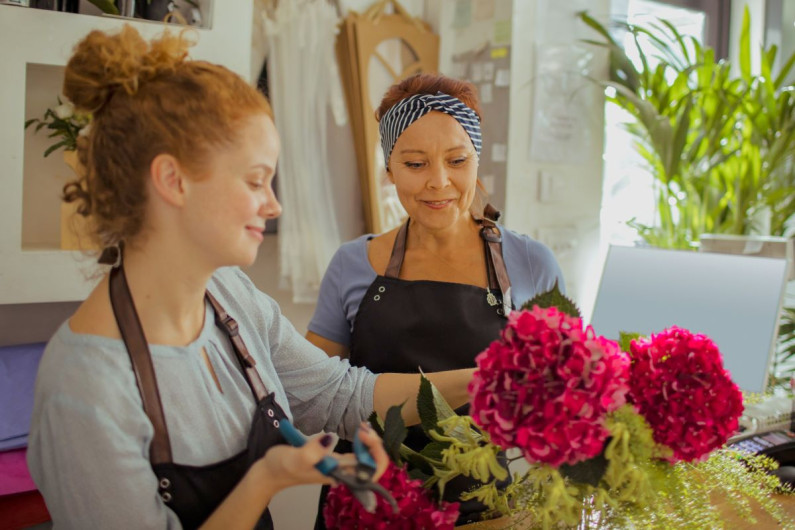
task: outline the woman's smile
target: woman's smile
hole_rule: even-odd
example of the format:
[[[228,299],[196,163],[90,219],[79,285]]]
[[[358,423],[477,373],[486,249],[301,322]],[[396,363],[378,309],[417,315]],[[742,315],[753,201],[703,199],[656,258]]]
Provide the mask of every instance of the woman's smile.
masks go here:
[[[261,242],[264,240],[264,233],[265,227],[253,226],[249,225],[245,227],[247,231]]]
[[[455,199],[448,199],[444,200],[437,200],[433,201],[423,200],[419,201],[427,206],[432,209],[442,209],[453,203]]]

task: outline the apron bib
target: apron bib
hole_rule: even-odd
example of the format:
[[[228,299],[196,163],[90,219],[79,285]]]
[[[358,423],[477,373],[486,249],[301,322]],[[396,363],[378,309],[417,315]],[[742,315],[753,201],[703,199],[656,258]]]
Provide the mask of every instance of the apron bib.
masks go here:
[[[286,443],[278,430],[279,421],[287,417],[274,398],[274,393],[268,394],[262,381],[254,367],[255,363],[238,332],[237,324],[208,292],[206,296],[215,310],[216,323],[228,334],[234,350],[257,404],[253,417],[247,448],[230,458],[205,466],[182,465],[173,462],[169,437],[149,349],[131,297],[122,265],[118,264],[110,272],[110,296],[118,326],[130,357],[145,411],[154,428],[154,435],[150,448],[150,462],[158,480],[158,492],[166,505],[175,512],[185,530],[197,528],[209,517],[238,483],[253,463],[264,455],[271,446]],[[273,523],[267,508],[257,524],[256,529],[273,529]]]

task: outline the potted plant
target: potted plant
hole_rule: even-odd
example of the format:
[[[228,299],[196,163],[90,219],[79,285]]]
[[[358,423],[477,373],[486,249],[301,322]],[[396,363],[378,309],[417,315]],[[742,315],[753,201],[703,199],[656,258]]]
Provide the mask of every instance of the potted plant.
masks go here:
[[[604,26],[583,12],[579,18],[599,33],[603,40],[587,42],[608,48],[610,79],[601,83],[613,90],[607,99],[631,114],[636,120],[627,127],[654,178],[657,211],[654,225],[630,223],[648,244],[667,248],[694,249],[702,233],[785,235],[788,220],[795,219],[795,172],[793,165],[795,150],[795,87],[784,83],[795,61],[795,53],[787,59],[776,77],[771,75],[777,54],[775,45],[761,51],[760,74],[751,74],[750,15],[746,7],[740,36],[739,76],[733,75],[728,60],[716,60],[714,50],[703,46],[694,38],[683,37],[670,22],[663,20],[648,27],[620,24],[631,34],[641,65],[637,67]]]
[[[29,119],[25,123],[25,128],[35,125],[35,133],[44,129],[49,131],[48,138],[53,139],[53,143],[45,149],[43,156],[46,157],[59,149],[63,149],[63,160],[77,176],[82,176],[84,170],[79,162],[76,150],[79,139],[88,133],[92,117],[90,114],[77,112],[72,103],[58,96],[56,106],[47,109],[42,117]],[[85,235],[90,221],[86,218],[76,214],[76,204],[61,202],[61,250],[86,250],[92,248]]]

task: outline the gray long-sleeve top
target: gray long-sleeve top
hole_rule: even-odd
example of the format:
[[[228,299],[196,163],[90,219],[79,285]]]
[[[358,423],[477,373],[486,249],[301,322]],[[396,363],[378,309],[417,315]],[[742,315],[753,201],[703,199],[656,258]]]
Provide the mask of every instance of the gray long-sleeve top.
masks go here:
[[[154,431],[144,411],[125,345],[119,340],[72,332],[66,321],[48,343],[38,371],[28,454],[29,469],[45,499],[56,528],[181,528],[179,520],[157,494],[157,479],[149,464],[149,447]],[[305,340],[281,313],[275,301],[259,291],[238,268],[219,269],[207,287],[239,325],[242,338],[255,359],[264,384],[300,430],[308,434],[327,430],[349,439],[361,421],[373,411],[373,392],[376,376],[365,369],[351,367],[347,360],[331,358]],[[202,466],[231,457],[245,448],[255,405],[253,397],[226,335],[215,323],[212,307],[207,303],[203,329],[197,340],[184,347],[150,345],[175,463]],[[223,391],[218,388],[201,356],[204,347]]]

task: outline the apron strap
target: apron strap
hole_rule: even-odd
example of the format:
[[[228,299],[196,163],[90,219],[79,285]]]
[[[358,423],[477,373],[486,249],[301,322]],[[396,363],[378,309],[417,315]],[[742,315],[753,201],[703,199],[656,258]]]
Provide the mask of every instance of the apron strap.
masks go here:
[[[172,456],[169,435],[150,352],[129,288],[121,261],[122,248],[120,244],[115,266],[110,271],[109,285],[111,305],[124,343],[130,357],[138,388],[141,395],[144,411],[153,425],[154,434],[150,447],[150,461],[152,465],[172,462]],[[216,323],[226,332],[230,339],[234,350],[249,385],[258,403],[267,396],[267,390],[255,368],[255,363],[239,334],[237,322],[230,316],[210,293],[206,292],[206,296],[215,310]]]
[[[504,261],[502,253],[502,237],[500,232],[495,223],[491,220],[487,218],[483,218],[480,222],[482,226],[480,234],[486,245],[487,261],[487,267],[489,275],[489,284],[496,287],[494,283],[495,278],[502,296],[504,314],[507,315],[513,307],[511,296],[511,284]]]
[[[267,390],[255,367],[256,363],[254,359],[250,354],[239,333],[239,328],[237,323],[223,308],[213,295],[206,291],[206,296],[215,310],[215,317],[217,325],[225,331],[231,340],[234,350],[240,364],[243,369],[248,382],[257,402],[259,402],[267,396]]]
[[[485,205],[482,217],[475,219],[481,226],[480,234],[485,243],[487,248],[486,253],[492,259],[487,259],[487,264],[489,275],[489,282],[493,287],[495,278],[502,296],[504,314],[507,315],[513,307],[513,303],[511,297],[511,284],[503,258],[502,247],[502,235],[497,227],[496,222],[501,215],[500,211],[490,204]]]
[[[154,434],[150,447],[150,461],[153,465],[172,462],[172,455],[168,432],[149,349],[137,312],[135,308],[123,268],[120,264],[111,269],[109,282],[111,303],[118,326],[130,358],[145,412],[154,427]]]
[[[398,278],[401,267],[404,259],[408,232],[408,227],[410,219],[407,220],[400,228],[396,236],[389,262],[384,274],[385,277],[394,278]]]
[[[502,253],[502,236],[496,225],[496,220],[500,217],[501,213],[489,203],[484,208],[483,216],[474,218],[481,226],[480,234],[484,242],[488,275],[488,283],[490,288],[499,289],[502,295],[503,304],[506,315],[514,307],[510,296],[511,284],[504,261]],[[396,236],[389,262],[384,274],[385,277],[398,278],[405,254],[408,230],[410,219],[407,219],[405,223],[401,226]]]

